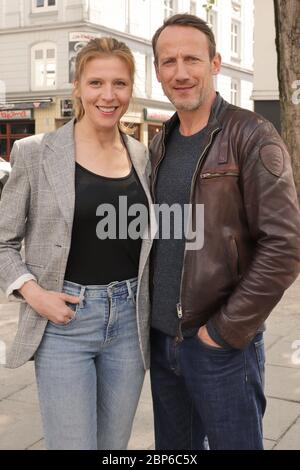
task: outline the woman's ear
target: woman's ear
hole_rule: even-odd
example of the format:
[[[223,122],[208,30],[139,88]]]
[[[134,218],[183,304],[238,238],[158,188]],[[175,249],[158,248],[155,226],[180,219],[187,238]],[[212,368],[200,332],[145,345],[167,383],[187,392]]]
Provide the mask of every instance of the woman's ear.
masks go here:
[[[74,97],[79,98],[80,98],[80,89],[78,80],[75,80],[73,83],[73,93]]]

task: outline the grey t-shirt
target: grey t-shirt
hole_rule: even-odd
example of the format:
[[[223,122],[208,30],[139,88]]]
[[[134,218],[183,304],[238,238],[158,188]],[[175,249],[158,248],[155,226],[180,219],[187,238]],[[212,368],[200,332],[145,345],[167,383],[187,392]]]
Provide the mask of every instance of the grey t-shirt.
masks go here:
[[[168,335],[177,336],[179,321],[176,306],[179,301],[182,268],[185,245],[184,235],[181,239],[174,239],[174,230],[172,230],[170,239],[161,239],[161,223],[159,239],[155,240],[152,258],[153,286],[152,299],[152,327],[157,329]],[[155,203],[160,205],[164,203],[170,205],[179,204],[183,214],[184,204],[189,204],[192,178],[198,161],[203,151],[203,140],[205,129],[191,136],[180,135],[179,124],[172,132],[168,140],[165,156],[159,167],[155,190]],[[184,330],[183,336],[192,336],[197,330]]]

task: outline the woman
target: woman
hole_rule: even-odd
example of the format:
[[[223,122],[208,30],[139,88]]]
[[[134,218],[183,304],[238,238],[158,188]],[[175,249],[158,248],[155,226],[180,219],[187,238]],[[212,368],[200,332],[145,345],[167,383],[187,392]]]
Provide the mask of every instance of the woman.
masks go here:
[[[151,201],[148,188],[149,166],[146,149],[142,144],[120,131],[120,119],[127,110],[132,94],[134,74],[134,58],[126,45],[111,38],[98,38],[89,42],[77,55],[74,89],[77,118],[51,134],[30,137],[16,142],[11,154],[12,172],[3,194],[0,209],[0,285],[9,297],[22,301],[18,331],[7,361],[7,367],[18,367],[34,356],[40,404],[47,449],[125,449],[129,440],[132,424],[143,382],[145,369],[149,366],[148,338],[148,258],[152,242],[144,236],[124,236],[124,222],[127,229],[132,221],[119,201],[126,200],[128,209],[137,203],[148,210]],[[25,241],[25,262],[21,260],[20,249],[23,237]],[[119,235],[121,224],[123,232]]]

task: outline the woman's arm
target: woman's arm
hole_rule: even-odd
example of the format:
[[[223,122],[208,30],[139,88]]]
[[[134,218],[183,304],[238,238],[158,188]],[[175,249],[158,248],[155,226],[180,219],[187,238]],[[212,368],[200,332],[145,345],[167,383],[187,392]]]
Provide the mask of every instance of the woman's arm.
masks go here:
[[[22,259],[20,252],[23,238],[25,234],[26,222],[30,198],[30,186],[27,169],[24,162],[22,146],[17,142],[15,142],[11,154],[11,162],[12,170],[8,180],[3,190],[0,203],[0,286],[9,298],[9,300],[22,300],[16,296],[12,297],[12,293],[21,287],[23,283],[36,278],[30,273]]]
[[[64,302],[79,303],[79,298],[56,292],[48,291],[39,286],[35,277],[28,269],[22,258],[20,253],[23,239],[25,235],[27,218],[29,210],[31,190],[28,172],[25,162],[23,147],[21,142],[15,142],[11,154],[11,159],[12,171],[2,193],[0,205],[0,286],[4,291],[9,299],[19,301],[24,299],[36,312],[54,322],[55,323],[64,323],[73,316],[73,312]]]

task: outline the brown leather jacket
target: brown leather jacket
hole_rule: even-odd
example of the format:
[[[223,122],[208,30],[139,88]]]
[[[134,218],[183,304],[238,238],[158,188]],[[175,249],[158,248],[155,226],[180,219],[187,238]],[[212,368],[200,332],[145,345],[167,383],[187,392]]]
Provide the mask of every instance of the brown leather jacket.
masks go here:
[[[204,247],[198,251],[185,250],[181,283],[180,302],[177,306],[178,317],[181,321],[181,328],[199,327],[209,322],[225,343],[235,348],[243,348],[253,338],[285,291],[297,276],[300,270],[300,215],[289,156],[285,145],[271,123],[255,113],[231,105],[217,95],[212,110],[205,137],[205,149],[199,158],[192,182],[190,200],[194,204],[204,204]],[[151,190],[155,202],[155,184],[160,162],[164,159],[166,141],[178,118],[176,113],[163,127],[162,131],[153,139],[150,148],[152,167]]]

